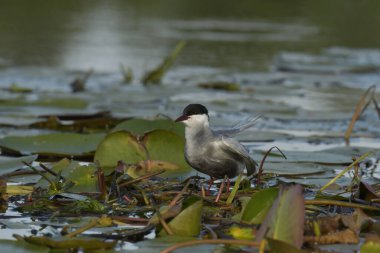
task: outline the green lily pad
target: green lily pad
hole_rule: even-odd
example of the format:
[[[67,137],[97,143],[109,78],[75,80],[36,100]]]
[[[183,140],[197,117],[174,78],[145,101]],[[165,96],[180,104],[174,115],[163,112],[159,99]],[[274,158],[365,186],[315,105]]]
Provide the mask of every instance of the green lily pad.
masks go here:
[[[135,164],[142,160],[146,160],[146,151],[136,138],[130,133],[126,131],[121,131],[117,132],[114,132],[106,136],[106,137],[99,145],[95,152],[94,161],[98,161],[102,167],[115,167],[118,161],[122,160],[127,164]]]
[[[0,247],[2,252],[22,253],[47,253],[51,251],[48,247],[44,246],[32,245],[28,243],[20,241],[2,240],[0,240]]]
[[[265,162],[264,167],[264,173],[274,173],[274,174],[286,176],[286,175],[290,176],[301,175],[307,175],[323,173],[332,170],[328,167],[330,166],[325,166],[312,163],[277,163]]]
[[[23,162],[30,163],[34,161],[38,158],[38,155],[32,155],[30,156],[26,156],[14,158],[15,157],[10,157],[0,156],[0,175],[11,172],[25,166],[23,163]]]
[[[184,159],[184,140],[175,133],[165,130],[155,130],[145,134],[141,139],[138,139],[128,132],[124,131],[115,132],[108,135],[100,144],[95,154],[94,160],[99,162],[102,167],[114,168],[120,160],[127,164],[127,173],[134,178],[150,172],[163,169],[168,170],[162,176],[174,176],[182,175],[191,171]]]
[[[93,165],[83,165],[77,166],[68,173],[68,174],[65,178],[76,184],[68,190],[71,192],[97,192],[99,191],[98,186],[98,181],[96,171],[97,171],[96,167],[92,164]]]
[[[345,155],[333,154],[329,152],[316,152],[294,151],[286,151],[285,154],[287,158],[288,159],[285,159],[281,156],[273,155],[269,155],[266,160],[268,162],[277,162],[281,163],[292,162],[310,162],[324,164],[348,164],[352,163],[352,157],[348,155]],[[256,154],[255,158],[259,158],[258,154],[257,156]]]
[[[30,136],[8,136],[0,139],[0,147],[5,151],[10,153],[25,154],[55,155],[60,156],[84,156],[91,155],[96,149],[101,140],[104,138],[105,134],[88,134],[66,133],[54,133],[50,134]]]
[[[158,161],[163,161],[171,163],[178,166],[176,169],[176,172],[182,173],[191,171],[191,169],[187,163],[184,158],[184,150],[185,142],[183,138],[172,132],[164,130],[155,130],[150,132],[144,136],[143,141],[148,151],[149,156],[149,160]]]
[[[254,194],[253,195],[245,207],[245,208],[242,215],[242,220],[254,224],[261,224],[262,222],[265,218],[267,214],[275,199],[277,198],[278,194],[278,188],[269,188],[260,191]]]
[[[105,241],[98,239],[88,238],[82,237],[80,238],[76,237],[72,238],[66,237],[54,238],[44,237],[31,236],[27,237],[23,237],[24,240],[29,243],[35,245],[46,246],[50,248],[61,249],[78,249],[80,248],[84,250],[89,250],[108,249],[112,248],[116,245],[116,241]]]
[[[148,120],[146,119],[130,119],[132,120],[127,120],[122,122],[115,127],[112,131],[113,132],[119,131],[122,130],[128,131],[135,135],[142,135],[150,131],[160,129],[172,131],[180,136],[184,136],[184,128],[185,130],[184,124],[180,123],[177,123],[171,120],[165,119]]]
[[[202,200],[197,197],[192,197],[187,200],[192,203],[189,205],[186,203],[183,204],[183,210],[172,220],[168,224],[170,228],[171,228],[175,235],[184,236],[196,236],[200,233],[201,227],[201,214],[203,205]],[[162,229],[158,235],[166,235],[166,231]]]
[[[98,192],[98,182],[96,174],[97,169],[94,164],[86,165],[81,165],[79,162],[70,160],[65,158],[52,165],[52,171],[53,171],[60,175],[68,181],[75,184],[67,190],[70,192]],[[45,178],[41,178],[35,186],[36,187],[46,188],[49,186],[49,182]],[[57,181],[57,178],[53,175],[49,174],[45,174],[52,182]]]

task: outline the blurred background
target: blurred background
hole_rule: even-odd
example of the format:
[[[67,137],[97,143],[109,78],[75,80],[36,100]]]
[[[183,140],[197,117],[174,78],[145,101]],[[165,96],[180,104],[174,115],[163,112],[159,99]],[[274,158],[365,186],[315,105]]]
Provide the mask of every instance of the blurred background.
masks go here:
[[[295,0],[284,1],[272,0],[268,1],[246,0],[235,2],[222,0],[218,1],[183,0],[148,1],[144,0],[84,1],[69,0],[65,1],[18,0],[14,1],[2,1],[0,11],[0,56],[2,65],[13,66],[42,66],[69,69],[87,69],[91,67],[101,71],[115,71],[120,63],[140,69],[160,61],[178,40],[184,39],[189,42],[187,48],[179,59],[178,66],[192,66],[243,71],[258,71],[271,69],[273,57],[283,51],[294,51],[314,54],[331,47],[358,48],[380,48],[380,2],[374,1],[336,0],[309,1]]]
[[[280,132],[286,137],[337,136],[339,143],[360,97],[368,87],[379,83],[380,65],[380,1],[328,0],[313,1],[291,0],[287,1],[273,0],[266,1],[252,0],[228,1],[173,0],[155,1],[138,0],[90,1],[67,0],[63,1],[21,0],[0,2],[0,85],[5,91],[0,96],[2,122],[28,122],[43,114],[91,113],[106,110],[118,117],[152,117],[160,113],[173,117],[178,116],[185,105],[196,102],[205,104],[210,110],[215,126],[230,125],[243,118],[260,112],[264,113],[264,119],[257,124],[256,128]],[[141,81],[145,73],[157,67],[181,39],[188,43],[158,85],[144,86]],[[380,135],[378,116],[374,109],[368,109],[365,116],[357,124],[356,130],[369,138],[357,142],[377,143]],[[84,92],[73,93],[70,84],[75,78],[83,76],[88,69],[93,69],[93,74],[88,81]],[[8,86],[15,85],[32,89],[31,93],[20,95],[9,92]],[[211,83],[237,84],[235,90],[212,89]],[[125,84],[120,69],[121,64],[132,73],[131,84]],[[80,106],[62,104],[62,98],[75,98]],[[273,135],[269,140],[277,139],[278,135]],[[53,104],[58,97],[60,104]]]

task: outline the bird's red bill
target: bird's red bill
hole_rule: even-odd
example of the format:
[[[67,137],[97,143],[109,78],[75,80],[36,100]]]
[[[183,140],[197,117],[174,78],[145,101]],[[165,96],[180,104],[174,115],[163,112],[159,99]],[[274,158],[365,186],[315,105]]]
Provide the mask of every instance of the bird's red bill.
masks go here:
[[[176,119],[175,122],[179,122],[187,120],[189,117],[190,116],[182,115]]]

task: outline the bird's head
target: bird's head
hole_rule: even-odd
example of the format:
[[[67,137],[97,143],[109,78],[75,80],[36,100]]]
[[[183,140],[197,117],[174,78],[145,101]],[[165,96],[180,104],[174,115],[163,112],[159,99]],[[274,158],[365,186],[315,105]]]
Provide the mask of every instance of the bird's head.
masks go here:
[[[182,122],[187,126],[191,127],[208,125],[209,118],[208,111],[206,107],[200,104],[189,104],[189,105],[185,107],[181,116],[176,119],[175,122]]]

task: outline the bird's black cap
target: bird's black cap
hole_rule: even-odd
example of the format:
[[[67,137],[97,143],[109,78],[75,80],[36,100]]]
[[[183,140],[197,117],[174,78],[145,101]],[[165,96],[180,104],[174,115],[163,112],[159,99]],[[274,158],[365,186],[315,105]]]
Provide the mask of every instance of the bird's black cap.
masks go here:
[[[200,104],[189,104],[189,105],[185,107],[183,111],[183,115],[189,116],[194,115],[200,115],[204,114],[208,115],[208,111],[206,107]]]
[[[190,115],[202,115],[204,114],[208,116],[208,111],[206,107],[200,104],[189,104],[189,105],[185,107],[181,116],[174,121],[178,122],[183,121],[188,119]]]

